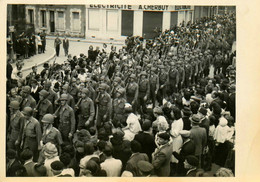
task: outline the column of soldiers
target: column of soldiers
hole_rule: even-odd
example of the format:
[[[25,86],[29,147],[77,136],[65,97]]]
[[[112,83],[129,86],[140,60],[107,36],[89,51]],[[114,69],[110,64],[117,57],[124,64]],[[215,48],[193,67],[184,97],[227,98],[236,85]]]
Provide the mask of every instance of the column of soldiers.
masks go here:
[[[124,46],[118,53],[114,52],[112,56],[105,52],[99,53],[96,60],[90,59],[82,53],[79,59],[68,59],[66,65],[45,65],[48,74],[40,73],[30,74],[27,80],[36,80],[39,96],[38,100],[32,96],[33,89],[30,81],[25,85],[13,88],[7,99],[7,103],[10,110],[7,114],[7,150],[15,150],[19,157],[22,150],[29,147],[33,154],[33,162],[42,162],[46,143],[51,142],[57,147],[60,155],[61,146],[65,144],[76,144],[72,142],[81,130],[96,131],[97,135],[107,124],[114,128],[123,128],[127,126],[126,122],[128,115],[125,106],[128,102],[132,107],[132,112],[142,117],[141,123],[148,118],[144,118],[150,108],[161,106],[167,101],[172,100],[175,94],[183,94],[186,89],[192,89],[201,83],[201,80],[209,76],[211,67],[214,67],[214,76],[223,72],[224,54],[230,55],[231,45],[225,49],[230,28],[235,28],[232,16],[228,22],[227,17],[216,19],[203,19],[198,23],[191,24],[187,27],[177,27],[162,33],[155,39],[146,43],[146,47],[142,46],[142,40],[139,36],[135,41],[130,41],[131,45]],[[225,73],[224,77],[229,78],[231,73],[233,78],[235,69],[230,62]],[[214,41],[217,36],[219,41],[217,49],[210,41]],[[83,82],[79,76],[82,72],[85,77]],[[221,28],[216,28],[217,23],[222,25]],[[87,64],[80,64],[81,60]],[[66,71],[60,68],[66,67]],[[112,71],[112,75],[107,74]],[[88,67],[93,68],[89,71]]]

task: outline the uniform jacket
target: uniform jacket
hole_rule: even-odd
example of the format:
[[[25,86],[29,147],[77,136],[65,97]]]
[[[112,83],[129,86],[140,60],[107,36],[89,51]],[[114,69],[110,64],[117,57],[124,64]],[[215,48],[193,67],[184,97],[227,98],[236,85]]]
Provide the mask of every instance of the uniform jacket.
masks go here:
[[[10,126],[9,131],[10,129],[9,133],[10,132],[9,140],[15,141],[17,140],[19,135],[21,135],[21,133],[23,129],[24,116],[23,115],[19,110],[15,115],[11,115],[10,120]]]
[[[75,117],[74,110],[67,104],[62,108],[60,108],[59,115],[59,125],[70,125],[70,133],[72,133],[73,134],[75,130]]]
[[[9,177],[15,177],[16,176],[15,173],[18,166],[22,166],[21,165],[18,159],[15,159],[15,160],[9,163],[7,163],[6,176]]]
[[[59,130],[54,127],[52,127],[50,131],[47,133],[49,134],[43,133],[42,137],[42,141],[44,145],[49,142],[53,143],[54,145],[59,146],[63,143],[61,134]]]
[[[69,41],[70,40],[66,39],[67,40],[63,39],[63,47],[64,49],[68,49],[69,47]]]
[[[51,102],[47,99],[45,99],[41,101],[38,107],[38,112],[39,116],[43,117],[44,115],[49,113],[52,114],[53,112],[53,106]]]
[[[94,104],[91,98],[85,98],[87,99],[82,99],[79,106],[79,111],[80,115],[84,116],[85,118],[86,116],[86,120],[88,120],[92,121],[94,119],[95,111]]]
[[[168,143],[158,148],[157,148],[153,154],[153,158],[152,163],[154,167],[155,174],[162,177],[166,177],[170,175],[170,165],[172,153],[172,149],[173,149],[172,143]]]
[[[25,98],[21,101],[20,110],[22,110],[26,107],[31,107],[33,110],[36,106],[36,102],[34,98],[30,95],[29,96]]]

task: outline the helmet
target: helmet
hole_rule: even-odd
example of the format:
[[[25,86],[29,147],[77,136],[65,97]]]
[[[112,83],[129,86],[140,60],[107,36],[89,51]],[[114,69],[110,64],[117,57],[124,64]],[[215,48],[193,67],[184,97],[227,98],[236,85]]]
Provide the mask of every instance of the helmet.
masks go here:
[[[115,77],[114,80],[114,82],[120,82],[121,80],[121,78],[119,77]]]
[[[32,116],[33,109],[30,107],[25,107],[22,112],[24,114]]]
[[[105,83],[101,83],[99,87],[99,88],[104,90],[108,87],[107,86]]]
[[[31,90],[30,86],[26,85],[28,86],[24,86],[22,89],[22,92],[25,93],[29,93],[30,95]]]
[[[82,91],[82,93],[88,94],[89,90],[87,88],[83,88]]]
[[[51,82],[49,81],[47,81],[43,84],[46,86],[51,86]]]
[[[136,75],[135,74],[131,74],[130,77],[131,78],[136,78]]]
[[[144,71],[141,72],[141,77],[143,75],[147,76],[147,73]]]
[[[45,99],[49,94],[49,92],[43,89],[43,91],[42,89],[39,93],[39,95],[42,95]]]
[[[19,103],[18,101],[14,100],[15,101],[11,101],[9,105],[9,107],[15,109],[19,109],[20,108]]]
[[[62,89],[67,90],[68,90],[69,86],[70,85],[66,84],[62,86]]]
[[[66,94],[62,94],[60,98],[60,100],[68,100],[68,95]]]
[[[42,119],[41,122],[44,123],[54,123],[54,116],[51,114],[45,114]]]
[[[76,82],[76,78],[74,76],[71,80],[71,82]]]

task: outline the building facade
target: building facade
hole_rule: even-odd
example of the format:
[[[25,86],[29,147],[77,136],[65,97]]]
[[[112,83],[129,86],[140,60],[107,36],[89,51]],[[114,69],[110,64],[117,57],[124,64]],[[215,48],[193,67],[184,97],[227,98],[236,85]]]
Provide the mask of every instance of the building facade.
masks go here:
[[[27,23],[31,23],[35,25],[35,31],[40,33],[43,29],[49,35],[55,35],[57,34],[62,35],[66,35],[72,37],[80,37],[84,38],[85,36],[85,6],[83,5],[26,5],[26,19]]]

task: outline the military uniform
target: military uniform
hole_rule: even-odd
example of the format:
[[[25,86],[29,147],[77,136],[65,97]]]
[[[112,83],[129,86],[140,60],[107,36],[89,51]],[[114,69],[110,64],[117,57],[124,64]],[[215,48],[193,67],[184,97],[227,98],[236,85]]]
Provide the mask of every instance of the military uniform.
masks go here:
[[[85,123],[89,120],[90,122],[88,128],[94,125],[93,121],[95,114],[95,109],[93,101],[92,102],[91,98],[87,98],[83,99],[81,98],[79,105],[79,111],[78,109],[79,114],[78,117],[78,121],[77,130],[85,129]]]
[[[163,99],[166,95],[166,91],[167,87],[166,87],[168,76],[167,72],[163,70],[162,69],[160,73],[159,76],[159,88],[157,96],[157,99],[160,105],[161,104],[162,106],[162,101]],[[161,67],[162,68],[162,64]]]
[[[60,108],[58,113],[59,119],[59,121],[58,128],[61,133],[62,137],[64,141],[69,141],[69,140],[68,136],[70,132],[73,136],[73,134],[75,130],[75,115],[73,110],[67,103],[66,105]]]
[[[103,126],[105,122],[108,122],[111,118],[111,114],[112,104],[110,95],[106,92],[105,93],[100,95],[98,99],[97,97],[98,104],[97,115],[96,127],[99,128]],[[104,117],[105,116],[107,117]]]
[[[26,96],[28,97],[22,99],[20,107],[22,111],[25,107],[31,107],[33,110],[36,106],[36,102],[34,98],[30,95]]]
[[[221,73],[220,72],[221,66],[222,68],[223,57],[220,53],[221,52],[218,52],[219,54],[216,55],[213,62],[214,68],[214,75]]]
[[[156,98],[159,88],[159,79],[158,74],[157,76],[155,72],[153,73],[151,73],[151,75],[149,79],[150,83],[150,93],[153,105],[154,108],[155,105]],[[153,71],[157,70],[155,69],[157,68],[152,68]]]
[[[21,133],[23,129],[23,123],[24,117],[22,113],[18,110],[15,114],[11,115],[10,122],[10,124],[7,132],[9,136],[7,138],[7,147],[11,149],[16,149],[15,147],[15,143]]]
[[[138,102],[138,108],[139,112],[146,112],[146,103],[149,97],[150,91],[150,84],[148,79],[146,78],[142,80],[141,79],[139,85]],[[144,72],[141,72],[141,76],[144,75],[148,75]],[[146,96],[146,101],[145,99]]]
[[[44,132],[42,136],[42,139],[41,140],[43,144],[44,145],[49,142],[50,142],[56,146],[58,150],[59,147],[57,146],[61,146],[63,142],[61,134],[59,130],[54,127],[52,127],[48,133]]]
[[[192,66],[190,63],[186,63],[185,66],[185,86],[186,88],[190,86],[191,82],[192,74],[193,71]]]
[[[177,85],[179,81],[179,74],[177,69],[172,67],[171,69],[170,67],[170,70],[168,74],[169,78],[168,83],[168,92],[167,90],[168,95],[172,95],[173,93],[177,92]]]
[[[178,73],[179,75],[178,76],[179,78],[177,86],[178,86],[178,90],[180,90],[184,87],[185,75],[185,70],[182,64],[182,62],[178,62],[179,66],[178,69]]]
[[[49,113],[52,114],[53,112],[53,106],[51,102],[47,99],[43,99],[45,100],[39,101],[38,105],[39,103],[37,110],[38,108],[38,119],[40,122],[42,118],[45,114]]]
[[[36,162],[38,159],[39,152],[38,149],[40,145],[40,141],[42,137],[41,127],[39,121],[36,119],[32,117],[30,117],[29,120],[26,120],[25,118],[23,125],[23,130],[20,142],[21,144],[21,149],[29,148],[33,153],[33,160]]]

